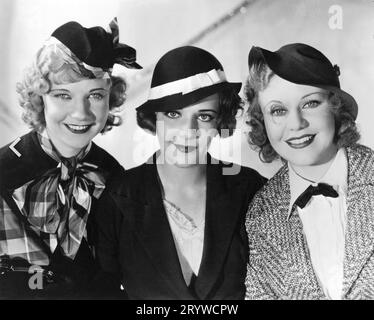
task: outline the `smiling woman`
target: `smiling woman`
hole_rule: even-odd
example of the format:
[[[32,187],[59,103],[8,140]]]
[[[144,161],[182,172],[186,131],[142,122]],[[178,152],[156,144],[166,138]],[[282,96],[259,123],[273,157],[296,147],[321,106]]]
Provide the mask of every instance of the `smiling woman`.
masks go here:
[[[93,293],[92,283],[97,269],[92,245],[95,228],[91,221],[92,211],[96,208],[105,185],[123,169],[112,156],[91,141],[96,135],[120,124],[120,119],[115,113],[116,108],[123,104],[126,87],[124,79],[112,76],[112,68],[115,63],[120,63],[130,68],[141,68],[136,62],[135,49],[119,43],[117,20],[110,22],[110,33],[99,27],[85,28],[76,22],[69,22],[57,28],[36,54],[35,62],[25,73],[17,88],[20,98],[20,105],[24,110],[23,119],[33,130],[0,150],[0,260],[1,264],[0,297],[39,298],[83,297]],[[28,270],[31,265],[37,265],[47,276],[38,291],[31,289]]]
[[[58,85],[53,84],[48,94],[43,96],[44,110],[44,117],[48,134],[54,142],[55,147],[66,157],[70,157],[76,155],[85,146],[100,132],[104,129],[107,121],[109,110],[109,95],[111,84],[108,79],[87,79],[77,83],[63,84]]]
[[[259,103],[262,107],[262,112],[264,115],[264,122],[269,142],[279,156],[285,159],[292,159],[293,166],[315,166],[328,163],[333,158],[337,151],[338,146],[334,143],[335,133],[335,122],[334,115],[330,109],[330,102],[328,98],[328,94],[326,90],[314,87],[295,84],[274,75],[271,80],[267,88],[259,93]],[[274,97],[278,98],[274,101]]]
[[[199,163],[206,162],[206,157],[210,143],[217,133],[217,118],[219,107],[218,93],[203,99],[187,108],[180,109],[174,111],[156,112],[156,133],[160,143],[161,151],[165,156],[165,163],[185,167],[195,165]]]
[[[128,297],[132,299],[242,299],[244,295],[244,283],[247,243],[244,228],[244,214],[250,200],[266,180],[252,169],[226,164],[211,158],[207,152],[213,137],[219,134],[223,137],[231,135],[235,127],[237,111],[242,107],[238,93],[242,83],[227,82],[221,63],[208,52],[197,47],[187,46],[171,50],[161,57],[154,70],[148,101],[137,108],[138,125],[158,136],[161,149],[145,164],[124,172],[104,191],[102,209],[96,217],[99,228],[97,247],[97,256],[102,268],[115,279],[114,290],[122,284]]]
[[[340,88],[339,77],[341,71],[316,49],[301,42],[284,46],[273,52],[254,46],[249,53],[249,76],[246,88],[251,130],[249,134],[250,143],[258,149],[260,158],[264,161],[270,162],[280,156],[285,164],[254,198],[248,210],[246,224],[249,243],[249,259],[246,282],[246,299],[374,299],[374,265],[373,246],[366,243],[367,239],[372,239],[374,218],[373,211],[374,151],[357,143],[359,136],[356,126],[358,107],[354,98]]]

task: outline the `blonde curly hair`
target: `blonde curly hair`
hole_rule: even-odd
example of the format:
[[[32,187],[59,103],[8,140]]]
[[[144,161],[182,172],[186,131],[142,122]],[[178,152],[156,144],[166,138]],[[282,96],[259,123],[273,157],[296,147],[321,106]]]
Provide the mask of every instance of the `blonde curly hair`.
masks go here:
[[[42,96],[50,91],[52,83],[57,84],[72,83],[87,79],[99,78],[104,74],[104,70],[101,75],[86,68],[84,64],[72,53],[68,54],[62,44],[46,44],[37,52],[34,63],[28,68],[24,72],[22,81],[17,83],[16,90],[19,95],[19,104],[23,109],[22,120],[33,129],[40,131],[45,128],[44,107]],[[101,132],[103,133],[112,129],[113,126],[118,126],[123,122],[118,113],[126,98],[125,94],[127,87],[125,79],[111,75],[108,80],[111,84],[109,103],[109,114],[106,124]]]

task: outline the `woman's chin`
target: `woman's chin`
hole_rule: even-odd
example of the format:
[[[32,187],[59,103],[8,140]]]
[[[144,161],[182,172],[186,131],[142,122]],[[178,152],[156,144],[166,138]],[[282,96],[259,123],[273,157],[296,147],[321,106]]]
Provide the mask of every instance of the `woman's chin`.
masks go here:
[[[179,168],[190,168],[196,166],[197,164],[181,163],[176,163],[173,165]]]
[[[190,154],[189,153],[185,154],[179,154],[173,157],[166,157],[166,163],[174,165],[178,167],[182,167],[184,168],[198,165],[201,162],[198,155],[194,152]]]

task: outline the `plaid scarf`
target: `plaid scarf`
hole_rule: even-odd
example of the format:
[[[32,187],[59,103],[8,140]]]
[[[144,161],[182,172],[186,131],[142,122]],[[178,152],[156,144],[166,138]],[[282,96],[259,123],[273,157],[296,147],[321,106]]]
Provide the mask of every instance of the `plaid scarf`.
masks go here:
[[[86,233],[86,226],[91,207],[92,200],[92,196],[98,199],[105,188],[105,179],[96,166],[82,161],[91,148],[91,143],[76,156],[71,158],[65,158],[61,157],[44,131],[38,136],[42,149],[58,163],[56,167],[49,170],[39,177],[14,190],[12,196],[21,212],[36,229],[49,234],[56,234],[60,246],[67,257],[74,259],[80,246],[82,239]]]

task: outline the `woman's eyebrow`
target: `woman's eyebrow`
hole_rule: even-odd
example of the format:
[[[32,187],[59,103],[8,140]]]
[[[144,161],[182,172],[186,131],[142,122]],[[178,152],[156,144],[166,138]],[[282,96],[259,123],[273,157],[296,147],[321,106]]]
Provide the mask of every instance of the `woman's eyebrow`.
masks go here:
[[[93,88],[92,90],[91,88],[89,92],[101,90],[105,91],[109,91],[105,88]]]
[[[267,107],[272,103],[284,104],[280,101],[278,100],[272,100],[270,101],[267,103],[266,103],[265,107]]]
[[[217,114],[218,112],[216,110],[210,109],[200,109],[199,112],[212,112]]]
[[[323,94],[326,92],[321,91],[317,91],[315,92],[309,93],[303,96],[301,99],[303,99],[311,95],[316,94]]]
[[[69,92],[71,92],[67,89],[60,88],[62,89],[58,88],[54,88],[56,89],[51,89],[50,92],[57,91]]]

